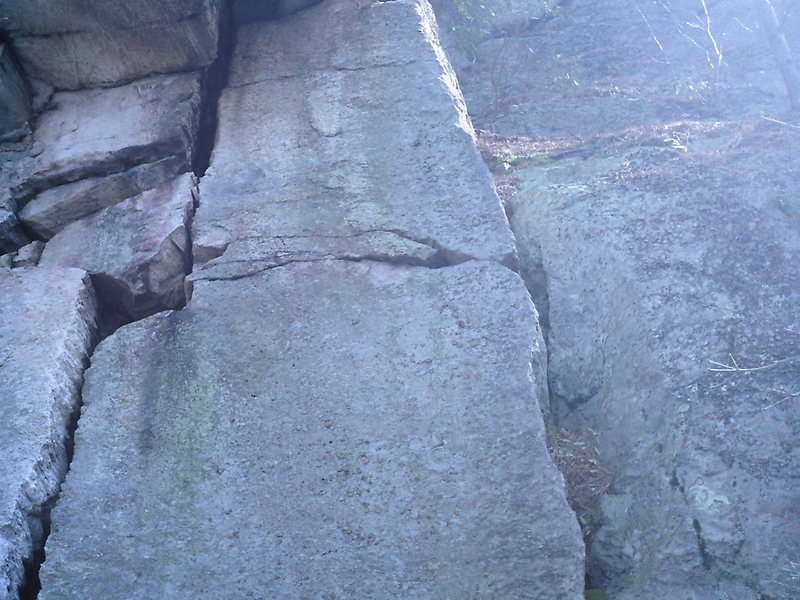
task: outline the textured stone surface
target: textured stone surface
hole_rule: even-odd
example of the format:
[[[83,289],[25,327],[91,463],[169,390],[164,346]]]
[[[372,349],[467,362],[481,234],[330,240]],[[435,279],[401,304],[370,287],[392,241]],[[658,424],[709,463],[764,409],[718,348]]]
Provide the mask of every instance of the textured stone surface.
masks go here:
[[[304,9],[321,1],[319,0],[236,0],[233,4],[233,13],[236,24],[242,25],[267,19],[274,19],[284,17],[292,13]]]
[[[510,36],[488,36],[482,41],[473,32],[485,23],[486,10],[494,1],[466,2],[485,17],[465,23],[451,0],[436,2],[446,20],[445,33],[455,24],[461,31],[443,36],[450,57],[459,69],[459,78],[472,117],[478,127],[507,136],[555,136],[575,145],[587,134],[614,131],[623,132],[632,127],[693,119],[726,119],[735,114],[780,114],[788,108],[785,89],[767,40],[759,26],[762,3],[749,0],[706,2],[710,15],[712,34],[723,50],[723,66],[717,73],[715,49],[706,31],[700,0],[674,0],[635,3],[606,0],[560,3],[551,17]],[[784,19],[785,34],[794,56],[800,55],[800,7],[795,0],[771,0]],[[526,9],[538,4],[532,0],[509,0]]]
[[[29,76],[46,81],[60,89],[74,89],[123,83],[157,72],[187,71],[207,66],[216,57],[219,8],[219,0],[147,0],[88,2],[81,0],[0,0],[0,14],[4,17],[3,28],[13,42],[25,70]]]
[[[11,54],[8,45],[0,39],[0,140],[7,135],[14,135],[14,132],[22,132],[25,125],[30,115],[31,107],[31,95],[29,87]]]
[[[556,161],[513,173],[525,181],[510,205],[522,262],[541,299],[549,301],[550,389],[567,425],[598,430],[602,456],[615,474],[615,482],[603,505],[604,524],[593,539],[591,569],[614,599],[633,600],[653,596],[693,600],[795,598],[797,589],[791,567],[800,563],[799,518],[800,369],[800,215],[794,183],[800,176],[797,139],[777,125],[764,124],[744,135],[736,129],[715,139],[693,138],[687,153],[658,149],[635,149],[614,157]],[[729,148],[707,155],[705,148]]]
[[[24,246],[14,253],[13,260],[13,267],[17,268],[24,267],[33,267],[37,266],[40,258],[44,249],[44,243],[40,241],[35,241]]]
[[[69,422],[78,405],[84,364],[92,342],[95,314],[93,295],[87,274],[77,269],[36,269],[0,270],[0,413],[4,418],[0,430],[0,596],[4,600],[16,600],[18,587],[23,577],[23,561],[30,558],[35,545],[42,543],[41,514],[46,504],[53,499],[67,470],[66,441]]]
[[[25,182],[14,189],[17,198],[29,198],[34,194],[54,186],[96,176],[120,172],[141,164],[154,162],[172,156],[182,158],[186,169],[190,168],[192,147],[196,132],[200,97],[199,78],[197,74],[186,74],[153,76],[119,88],[57,93],[51,100],[52,108],[40,116],[34,129],[33,164],[29,168],[30,175]]]
[[[104,305],[128,319],[142,318],[161,310],[180,307],[185,301],[183,280],[191,268],[189,232],[196,186],[194,176],[187,173],[167,184],[105,209],[68,226],[49,241],[41,258],[42,266],[79,267],[91,273],[99,298]]]
[[[17,213],[17,204],[12,198],[9,189],[0,190],[0,252],[11,252],[31,241],[21,228]]]
[[[472,257],[514,263],[514,246],[487,171],[476,151],[471,129],[453,74],[438,44],[429,4],[406,1],[364,4],[341,1],[326,2],[279,22],[254,24],[240,29],[229,86],[221,98],[219,130],[210,169],[201,184],[203,200],[194,225],[195,258],[198,263],[222,254],[227,247],[255,238],[345,238],[380,231],[435,248],[451,264]]]
[[[155,187],[167,183],[187,168],[187,157],[178,155],[169,157],[152,163],[146,163],[118,173],[86,179],[62,185],[43,191],[25,204],[17,217],[35,234],[45,239],[49,239],[68,225],[86,216]]]
[[[532,304],[517,274],[495,264],[474,262],[436,270],[369,262],[328,261],[290,265],[231,281],[198,282],[188,308],[128,325],[100,344],[88,371],[75,460],[54,515],[43,572],[42,600],[100,598],[107,600],[213,599],[229,596],[293,599],[314,597],[390,599],[513,598],[576,600],[582,596],[582,552],[577,523],[563,499],[560,476],[548,457],[529,362],[541,357]]]
[[[92,359],[72,470],[55,513],[42,574],[42,600],[86,599],[127,600],[239,597],[295,599],[499,598],[579,600],[583,585],[583,548],[577,522],[564,500],[563,481],[547,453],[540,407],[546,402],[545,357],[532,303],[518,275],[500,264],[514,260],[512,240],[435,36],[427,2],[400,1],[383,3],[327,2],[278,23],[254,25],[241,30],[231,84],[220,104],[221,128],[197,217],[192,299],[182,311],[159,314],[122,328],[104,341]]]

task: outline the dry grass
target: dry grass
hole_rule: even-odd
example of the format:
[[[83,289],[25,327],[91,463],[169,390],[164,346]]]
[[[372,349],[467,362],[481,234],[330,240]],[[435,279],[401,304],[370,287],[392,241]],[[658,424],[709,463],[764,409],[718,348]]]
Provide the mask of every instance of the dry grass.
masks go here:
[[[593,434],[587,431],[559,429],[552,432],[549,438],[549,450],[555,463],[564,476],[568,502],[579,519],[584,539],[588,541],[599,524],[597,512],[599,500],[609,489],[612,479],[611,474],[601,461],[594,446]]]

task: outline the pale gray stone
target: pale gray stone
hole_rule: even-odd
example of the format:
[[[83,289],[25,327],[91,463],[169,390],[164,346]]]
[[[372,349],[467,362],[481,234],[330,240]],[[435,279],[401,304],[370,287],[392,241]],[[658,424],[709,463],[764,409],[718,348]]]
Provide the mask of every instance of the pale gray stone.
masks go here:
[[[56,93],[51,102],[52,107],[38,118],[34,131],[33,161],[26,181],[14,188],[17,199],[27,199],[37,193],[54,186],[96,176],[117,173],[141,164],[155,162],[168,157],[180,157],[188,171],[191,164],[191,153],[196,133],[200,100],[200,83],[198,74],[187,74],[153,76],[118,88]]]
[[[42,577],[41,600],[101,598],[108,600],[214,600],[231,596],[291,600],[307,598],[394,600],[398,598],[576,600],[582,597],[582,545],[577,524],[563,497],[562,480],[545,450],[545,433],[531,375],[531,360],[542,356],[533,306],[518,275],[494,263],[471,262],[437,270],[374,262],[322,261],[294,264],[227,281],[199,281],[188,307],[126,326],[107,338],[94,354],[84,390],[85,405],[77,435],[76,455],[53,520]]]
[[[12,264],[14,268],[27,267],[36,267],[44,249],[44,243],[40,241],[34,241],[19,249],[14,255]]]
[[[27,83],[11,53],[9,46],[0,39],[0,141],[5,137],[9,136],[13,137],[23,135],[31,112],[31,92]]]
[[[229,85],[220,100],[218,136],[210,168],[201,184],[203,200],[194,223],[194,252],[197,265],[221,254],[230,246],[255,238],[297,239],[346,238],[382,231],[436,249],[447,262],[456,263],[470,258],[491,259],[511,265],[516,261],[514,245],[487,170],[480,159],[457,83],[438,43],[435,24],[429,5],[408,0],[360,5],[349,1],[333,0],[308,9],[288,19],[251,25],[240,29]]]
[[[101,2],[37,0],[0,0],[0,13],[4,18],[3,28],[13,42],[27,75],[46,81],[60,89],[76,89],[85,87],[108,86],[127,82],[150,74],[198,69],[209,65],[216,56],[220,2],[216,0],[106,0]]]
[[[186,173],[169,183],[112,206],[69,225],[49,241],[41,258],[41,265],[78,267],[90,272],[101,303],[128,320],[145,317],[160,310],[181,307],[185,300],[183,280],[191,268],[189,231],[196,187],[194,176]]]
[[[119,173],[86,179],[45,190],[26,203],[17,216],[32,232],[45,239],[49,239],[68,225],[88,215],[170,181],[187,168],[187,160],[185,156],[171,156],[155,162],[143,164]]]
[[[66,444],[70,422],[78,408],[84,365],[93,342],[95,311],[94,299],[88,275],[77,269],[35,269],[0,270],[0,413],[4,418],[0,430],[0,599],[17,600],[17,591],[24,574],[23,562],[31,558],[34,548],[44,542],[41,519],[57,493],[68,467]]]
[[[556,161],[513,172],[524,181],[521,190],[511,201],[511,219],[520,247],[521,260],[536,296],[548,301],[550,388],[566,426],[588,426],[597,431],[601,455],[616,476],[612,489],[602,504],[603,525],[594,536],[590,567],[613,599],[628,600],[657,596],[692,600],[796,598],[791,566],[800,564],[799,518],[800,379],[800,231],[795,188],[798,145],[758,143],[741,152],[724,154],[724,173],[717,173],[717,163],[673,152],[671,158],[639,148],[618,156]]]

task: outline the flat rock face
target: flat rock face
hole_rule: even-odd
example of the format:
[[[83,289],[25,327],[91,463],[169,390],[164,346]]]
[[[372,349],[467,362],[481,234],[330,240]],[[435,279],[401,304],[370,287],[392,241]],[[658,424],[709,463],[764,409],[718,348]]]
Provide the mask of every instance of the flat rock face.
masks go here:
[[[41,515],[44,505],[54,498],[67,469],[65,442],[70,419],[78,407],[80,386],[94,331],[95,309],[93,294],[87,273],[76,269],[35,269],[0,270],[0,412],[3,416],[3,425],[0,429],[0,542],[0,599],[17,600],[17,588],[23,580],[23,561],[31,557],[34,545],[42,543]]]
[[[128,319],[142,318],[160,310],[180,307],[185,301],[183,280],[191,268],[189,231],[196,187],[194,175],[186,174],[167,184],[105,209],[70,225],[49,241],[41,258],[42,266],[64,266],[81,268],[91,273],[101,302],[119,312]]]
[[[693,138],[687,152],[637,148],[621,156],[561,160],[513,173],[525,181],[512,202],[512,222],[520,244],[521,259],[531,280],[542,282],[541,296],[549,301],[550,388],[556,405],[565,406],[564,422],[576,428],[586,424],[600,432],[601,455],[617,477],[603,505],[603,525],[595,536],[591,558],[592,572],[605,574],[609,597],[630,600],[653,596],[696,600],[723,599],[796,598],[792,568],[800,563],[798,500],[799,496],[800,366],[800,214],[792,182],[798,180],[797,138],[777,124],[761,124],[755,130],[723,132],[711,139]]]
[[[406,1],[379,3],[327,2],[279,22],[253,24],[240,30],[229,86],[221,98],[219,131],[210,169],[202,183],[203,201],[194,225],[195,261],[204,262],[252,238],[345,238],[378,232],[430,247],[450,264],[472,257],[512,264],[515,260],[514,244],[486,170],[475,148],[472,132],[453,74],[439,46],[429,4]]]
[[[15,190],[17,197],[27,199],[33,194],[57,185],[99,175],[105,175],[173,156],[182,157],[188,169],[191,159],[191,149],[196,130],[200,97],[199,77],[196,73],[153,76],[122,87],[57,93],[52,100],[53,107],[38,118],[34,132],[33,163],[30,177]]]
[[[221,128],[195,223],[193,294],[186,307],[125,326],[104,341],[92,358],[70,476],[54,515],[42,577],[41,600],[157,600],[241,598],[307,599],[481,599],[579,600],[583,586],[583,546],[577,521],[565,502],[562,478],[547,453],[540,407],[546,403],[544,351],[532,303],[519,276],[500,264],[515,260],[512,240],[439,46],[427,2],[399,1],[359,6],[351,1],[327,2],[283,21],[242,29],[231,84],[220,105]]]
[[[25,125],[30,115],[31,109],[31,99],[30,90],[26,82],[10,52],[8,45],[0,40],[0,140],[7,135],[21,130]]]
[[[59,89],[72,89],[119,84],[157,72],[186,71],[203,67],[211,63],[216,55],[220,1],[216,0],[148,0],[88,2],[80,0],[0,0],[0,12],[5,18],[3,28],[13,42],[27,75],[45,81]]]
[[[326,261],[291,265],[233,281],[198,282],[190,306],[124,327],[101,344],[88,371],[75,460],[55,514],[43,572],[43,599],[214,599],[230,595],[265,598],[483,598],[578,599],[582,578],[579,532],[561,493],[561,478],[544,449],[544,433],[529,374],[531,355],[540,356],[533,307],[518,276],[499,265],[474,262],[438,270],[365,262]]]

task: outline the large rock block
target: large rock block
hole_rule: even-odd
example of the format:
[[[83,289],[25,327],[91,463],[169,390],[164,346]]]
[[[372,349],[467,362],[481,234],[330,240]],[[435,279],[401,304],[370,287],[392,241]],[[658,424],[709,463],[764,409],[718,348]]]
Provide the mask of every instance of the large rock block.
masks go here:
[[[33,163],[29,168],[30,174],[26,181],[14,188],[16,198],[27,200],[36,193],[58,185],[96,176],[117,173],[136,166],[161,160],[168,157],[180,157],[185,171],[190,167],[192,149],[197,127],[200,101],[200,83],[198,74],[186,74],[153,76],[122,87],[57,93],[51,101],[53,107],[38,118],[34,132]]]
[[[77,267],[90,272],[101,303],[108,309],[116,313],[124,320],[138,319],[169,308],[178,308],[185,303],[184,278],[191,268],[190,222],[194,207],[196,185],[194,175],[186,174],[169,183],[117,204],[71,224],[49,241],[41,258],[41,266]]]
[[[472,257],[512,264],[516,261],[514,245],[487,170],[476,151],[471,127],[455,79],[438,43],[435,24],[428,2],[401,1],[363,4],[340,0],[324,3],[277,22],[258,23],[240,29],[229,86],[220,100],[219,129],[211,166],[201,184],[203,200],[194,225],[195,260],[198,264],[220,255],[232,246],[259,238],[344,238],[380,232],[433,248],[444,262],[455,263]]]
[[[743,136],[739,128],[713,139],[693,138],[687,153],[641,147],[613,157],[562,160],[514,172],[525,181],[511,203],[511,219],[520,244],[521,259],[537,293],[549,302],[550,388],[567,424],[591,427],[600,433],[601,454],[617,477],[603,505],[603,525],[595,536],[591,554],[592,571],[614,599],[635,600],[651,596],[688,599],[796,599],[800,486],[797,449],[800,445],[800,355],[800,212],[797,205],[798,145],[791,132],[765,124]],[[703,147],[720,149],[708,157]]]
[[[42,518],[58,491],[68,466],[66,446],[70,422],[78,408],[84,365],[93,342],[95,307],[92,290],[87,273],[76,269],[35,269],[0,270],[0,413],[4,416],[0,431],[0,599],[16,600],[18,588],[23,579],[25,562],[31,559],[34,549],[43,543]]]
[[[145,163],[117,173],[84,179],[45,190],[26,202],[23,208],[19,211],[18,218],[32,232],[44,239],[50,239],[68,225],[84,217],[148,190],[169,183],[177,175],[187,169],[187,156],[175,155],[153,162]]]
[[[15,60],[11,54],[9,46],[0,38],[0,141],[7,136],[21,135],[31,113],[31,96],[30,89]]]
[[[561,477],[549,459],[530,364],[542,356],[533,307],[518,275],[496,264],[473,262],[437,270],[370,262],[326,261],[286,266],[230,281],[198,282],[188,308],[126,326],[104,341],[95,353],[84,389],[85,405],[77,435],[76,456],[56,510],[42,574],[42,600],[82,599],[203,600],[230,596],[298,600],[303,598],[444,599],[456,598],[582,599],[582,546],[577,524],[563,497]]]
[[[13,42],[26,73],[31,77],[43,80],[60,89],[75,89],[124,83],[150,74],[198,69],[210,64],[216,58],[220,1],[216,0],[106,0],[102,2],[86,2],[82,0],[0,0],[0,13],[4,18],[3,28]]]

